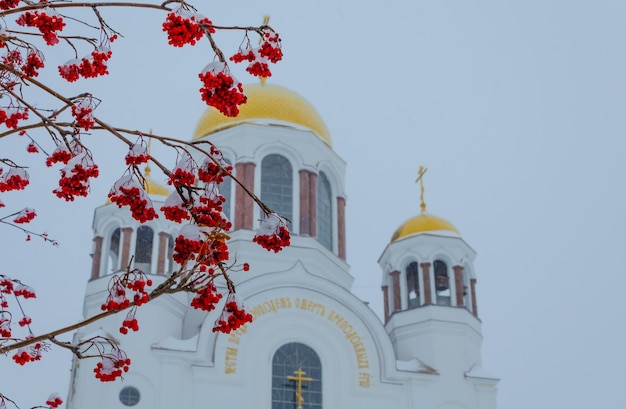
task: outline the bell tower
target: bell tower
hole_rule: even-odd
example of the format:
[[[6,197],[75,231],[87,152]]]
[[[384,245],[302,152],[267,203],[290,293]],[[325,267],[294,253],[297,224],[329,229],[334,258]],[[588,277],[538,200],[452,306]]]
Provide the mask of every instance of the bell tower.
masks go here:
[[[414,361],[439,375],[438,380],[449,388],[454,387],[462,394],[485,400],[477,407],[484,408],[495,407],[495,387],[498,380],[482,368],[481,357],[482,331],[477,306],[476,275],[473,263],[476,256],[475,251],[467,244],[453,224],[443,218],[427,213],[424,198],[423,176],[427,169],[420,167],[418,181],[421,186],[421,212],[398,227],[379,260],[383,273],[382,287],[384,300],[384,312],[385,328],[392,342],[399,361]],[[434,391],[444,400],[446,391],[435,387]],[[483,387],[484,393],[476,392]]]

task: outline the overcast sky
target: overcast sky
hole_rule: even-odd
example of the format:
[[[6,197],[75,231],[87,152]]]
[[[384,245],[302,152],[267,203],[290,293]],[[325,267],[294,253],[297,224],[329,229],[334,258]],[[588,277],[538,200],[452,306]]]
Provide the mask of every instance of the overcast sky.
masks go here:
[[[266,13],[283,39],[285,60],[276,67],[270,82],[293,89],[314,104],[330,128],[335,151],[347,161],[348,260],[356,280],[354,291],[382,316],[381,271],[376,262],[397,226],[419,212],[419,188],[414,183],[419,165],[428,167],[425,184],[428,211],[451,221],[478,254],[475,265],[478,278],[478,306],[483,325],[483,361],[485,368],[501,378],[497,402],[502,409],[553,408],[623,408],[626,355],[624,248],[626,151],[626,3],[620,0],[428,1],[233,0],[226,2],[200,2],[200,11],[218,24],[259,24]],[[93,209],[104,203],[111,184],[121,175],[124,150],[112,148],[105,137],[92,138],[95,157],[104,172],[92,186],[92,197],[65,206],[50,193],[58,175],[33,164],[31,193],[1,197],[10,208],[35,207],[40,215],[34,227],[45,229],[62,243],[57,249],[35,240],[26,244],[18,233],[0,228],[2,273],[22,277],[39,291],[39,299],[26,305],[39,332],[79,320],[85,284],[89,276]],[[111,77],[78,83],[67,94],[88,88],[104,100],[97,113],[106,121],[130,128],[188,139],[205,107],[199,99],[197,73],[214,58],[205,44],[190,50],[170,49],[160,28],[163,14],[126,12],[123,16],[106,9],[110,24],[127,36],[113,46]],[[1,392],[27,406],[42,403],[53,390],[66,397],[71,356],[62,350],[22,369],[4,357],[0,377]],[[24,159],[25,140],[0,140],[0,158],[18,150]],[[70,52],[55,48],[47,60],[52,66],[71,58]],[[226,45],[237,46],[240,37],[218,36]],[[255,82],[239,70],[243,82]],[[65,87],[53,74],[48,80]]]

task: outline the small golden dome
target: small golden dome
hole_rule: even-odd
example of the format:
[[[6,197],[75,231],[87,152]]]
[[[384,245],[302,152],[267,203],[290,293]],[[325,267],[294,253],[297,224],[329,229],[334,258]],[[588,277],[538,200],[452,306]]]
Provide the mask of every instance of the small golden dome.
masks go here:
[[[261,83],[245,85],[244,92],[248,99],[246,103],[240,106],[240,114],[235,118],[223,116],[217,109],[210,107],[201,117],[193,135],[194,140],[228,127],[238,124],[258,121],[273,121],[298,125],[309,129],[316,133],[328,146],[332,148],[332,144],[329,132],[322,118],[313,106],[306,99],[294,92],[283,87]]]
[[[147,193],[151,195],[156,195],[168,197],[171,193],[166,187],[156,182],[151,179],[146,179],[145,188],[146,193]]]
[[[458,231],[451,223],[444,219],[434,215],[428,214],[421,214],[408,220],[401,225],[394,233],[391,239],[391,242],[408,236],[425,232],[436,231],[448,231],[460,235]]]

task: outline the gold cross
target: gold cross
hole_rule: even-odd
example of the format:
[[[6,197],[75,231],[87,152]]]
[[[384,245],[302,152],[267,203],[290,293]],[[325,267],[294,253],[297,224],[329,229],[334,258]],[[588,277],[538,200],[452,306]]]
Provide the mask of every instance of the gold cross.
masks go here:
[[[313,378],[305,377],[303,376],[307,374],[300,368],[296,371],[294,371],[295,376],[287,376],[287,380],[292,380],[297,382],[296,389],[297,409],[302,409],[302,404],[304,403],[304,399],[302,395],[302,382],[313,382]]]
[[[423,177],[427,170],[428,169],[420,165],[418,173],[418,177],[415,182],[415,183],[419,182],[420,184],[421,191],[420,198],[421,202],[420,206],[422,215],[426,210],[426,205],[424,199],[424,190]]]

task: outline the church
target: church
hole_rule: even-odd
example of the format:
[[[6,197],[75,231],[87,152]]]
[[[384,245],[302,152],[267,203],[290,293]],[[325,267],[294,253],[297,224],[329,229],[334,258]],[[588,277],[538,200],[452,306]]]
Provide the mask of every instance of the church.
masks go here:
[[[122,336],[118,331],[124,314],[113,315],[80,329],[75,336],[76,341],[101,333],[118,340],[133,362],[123,381],[102,383],[94,377],[92,360],[74,360],[67,402],[68,409],[119,409],[224,408],[309,409],[356,408],[495,409],[498,379],[481,365],[481,322],[478,308],[477,275],[473,265],[476,254],[451,222],[423,211],[397,228],[378,258],[384,302],[384,323],[370,307],[351,292],[353,279],[346,261],[346,227],[345,161],[333,150],[331,136],[322,118],[308,101],[291,90],[264,82],[244,87],[248,99],[237,118],[227,118],[211,107],[200,119],[192,138],[211,140],[233,167],[235,176],[270,207],[290,221],[291,245],[276,255],[251,242],[262,215],[252,199],[228,179],[220,187],[227,200],[224,212],[233,225],[229,244],[231,259],[250,264],[250,271],[236,271],[232,277],[254,320],[228,335],[211,331],[221,308],[207,313],[190,307],[191,294],[165,295],[136,310],[142,330]],[[141,225],[112,202],[95,209],[92,271],[86,289],[83,311],[85,318],[99,314],[112,275],[125,269],[134,254],[133,265],[148,274],[156,286],[175,269],[172,246],[180,226],[161,217]],[[147,189],[157,210],[171,191],[151,178],[147,169]]]

